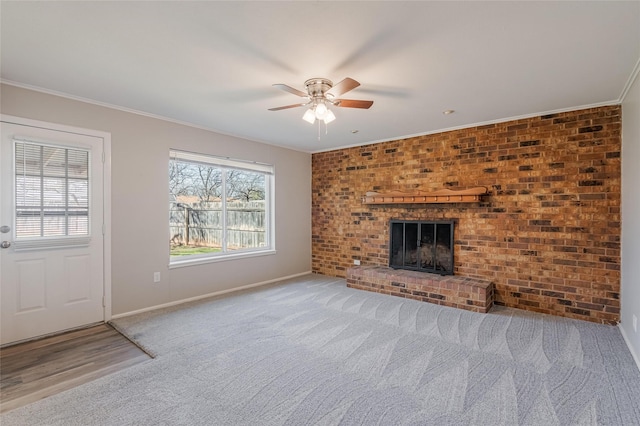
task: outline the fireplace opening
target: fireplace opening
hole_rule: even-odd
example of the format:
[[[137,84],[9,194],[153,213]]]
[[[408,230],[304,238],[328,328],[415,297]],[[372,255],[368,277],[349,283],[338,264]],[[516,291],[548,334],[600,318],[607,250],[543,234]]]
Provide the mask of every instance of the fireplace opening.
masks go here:
[[[390,220],[390,231],[389,266],[395,269],[404,269],[448,275],[453,275],[453,247],[454,221],[416,221]]]

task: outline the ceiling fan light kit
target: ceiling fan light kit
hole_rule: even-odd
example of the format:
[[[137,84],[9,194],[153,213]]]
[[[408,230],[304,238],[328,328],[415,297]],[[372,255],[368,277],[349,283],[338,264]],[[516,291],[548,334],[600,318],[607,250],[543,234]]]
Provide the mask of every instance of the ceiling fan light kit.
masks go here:
[[[317,118],[322,119],[326,116],[328,109],[325,103],[319,103],[316,107],[316,114]]]
[[[329,80],[324,78],[313,78],[304,82],[306,93],[285,84],[275,84],[272,86],[301,97],[307,98],[307,102],[268,109],[271,111],[275,111],[303,106],[310,106],[303,116],[302,119],[312,124],[317,120],[320,120],[327,124],[335,120],[335,115],[328,107],[329,105],[341,107],[367,109],[371,107],[374,101],[338,99],[339,96],[357,87],[361,84],[350,78],[346,78],[335,85]]]
[[[335,117],[334,113],[330,110],[328,110],[323,119],[325,123],[326,124],[327,124],[335,120],[336,117]]]
[[[303,120],[304,120],[312,124],[314,123],[316,119],[316,115],[313,109],[314,108],[311,108],[307,110],[303,116]]]

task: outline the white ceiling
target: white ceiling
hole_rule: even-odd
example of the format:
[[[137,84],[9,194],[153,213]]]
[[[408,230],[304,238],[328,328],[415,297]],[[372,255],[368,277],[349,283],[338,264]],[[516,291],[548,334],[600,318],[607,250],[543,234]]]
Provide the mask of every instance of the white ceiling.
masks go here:
[[[277,2],[153,2],[0,2],[1,78],[6,82],[82,98],[184,122],[230,135],[311,152],[398,138],[509,118],[593,105],[618,103],[640,57],[640,1],[516,2],[331,2],[323,1]],[[303,99],[271,87],[275,83],[284,83],[304,91],[303,82],[312,77],[324,77],[337,82],[349,76],[362,84],[342,98],[374,100],[371,110],[333,108],[337,118],[318,139],[318,127],[302,121],[304,107],[273,112],[267,108],[298,103]],[[442,110],[455,109],[455,114],[443,115]]]

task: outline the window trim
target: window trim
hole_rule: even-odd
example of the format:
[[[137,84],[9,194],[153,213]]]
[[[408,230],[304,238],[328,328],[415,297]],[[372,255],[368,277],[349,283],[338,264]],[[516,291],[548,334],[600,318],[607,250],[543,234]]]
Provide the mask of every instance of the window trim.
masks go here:
[[[185,267],[225,261],[264,256],[274,255],[278,252],[274,249],[258,249],[254,250],[249,250],[240,252],[226,253],[222,254],[196,255],[186,256],[188,259],[177,259],[169,262],[168,269],[175,269]]]
[[[172,257],[169,253],[169,269],[185,267],[231,260],[276,254],[275,237],[275,167],[270,164],[218,156],[214,155],[197,153],[170,148],[169,153],[169,161],[176,160],[216,167],[226,170],[241,170],[265,174],[265,200],[266,204],[265,213],[265,241],[267,245],[263,247],[234,250],[224,252]],[[222,196],[223,214],[223,224],[226,224],[226,198]],[[223,231],[223,238],[226,242],[227,234]],[[223,174],[223,181],[226,181],[226,174]]]

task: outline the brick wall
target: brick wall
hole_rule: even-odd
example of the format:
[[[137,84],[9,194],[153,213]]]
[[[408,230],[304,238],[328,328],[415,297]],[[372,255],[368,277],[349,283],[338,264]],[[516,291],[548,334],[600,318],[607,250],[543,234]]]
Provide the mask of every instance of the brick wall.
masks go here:
[[[495,284],[497,304],[568,317],[612,324],[618,322],[620,277],[621,106],[608,106],[544,116],[314,154],[312,161],[312,267],[314,272],[343,277],[356,258],[364,265],[388,265],[389,219],[455,220],[455,275],[492,280]],[[363,205],[360,198],[368,191],[457,189],[485,185],[490,193],[481,203],[460,204]]]

